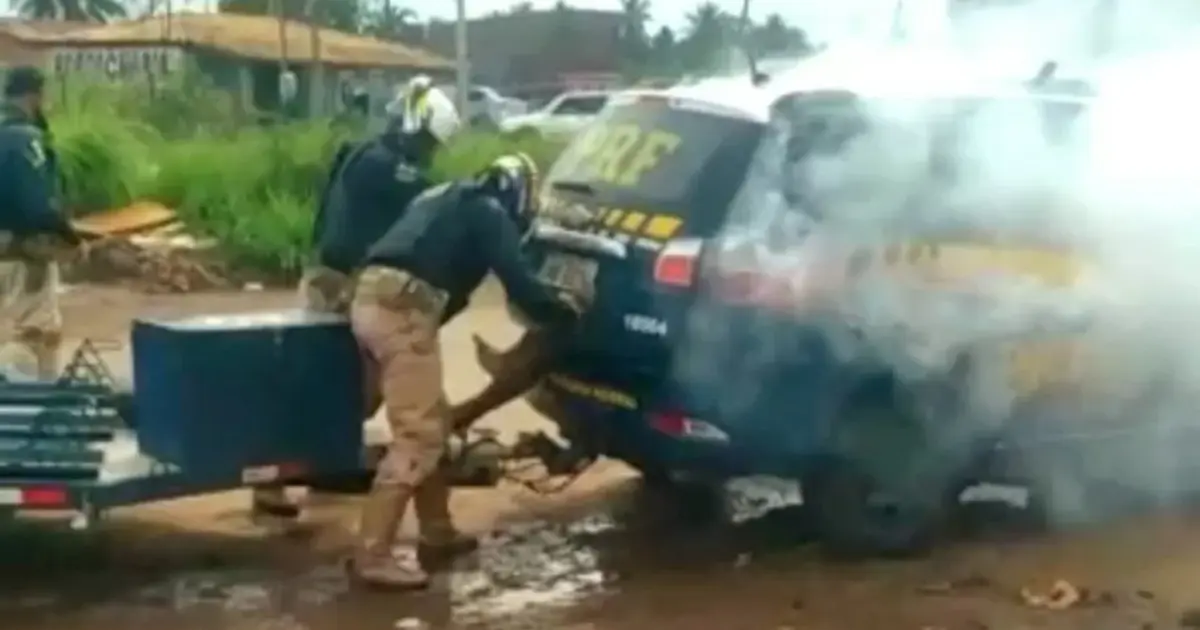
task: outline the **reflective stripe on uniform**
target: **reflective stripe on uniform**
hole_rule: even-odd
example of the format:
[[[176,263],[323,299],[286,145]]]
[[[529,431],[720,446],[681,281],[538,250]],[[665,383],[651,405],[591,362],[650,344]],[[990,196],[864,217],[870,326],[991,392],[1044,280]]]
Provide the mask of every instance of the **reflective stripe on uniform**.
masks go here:
[[[428,103],[427,91],[419,95],[410,94],[405,96],[403,112],[402,130],[407,133],[415,133],[419,131],[428,124],[431,113]]]

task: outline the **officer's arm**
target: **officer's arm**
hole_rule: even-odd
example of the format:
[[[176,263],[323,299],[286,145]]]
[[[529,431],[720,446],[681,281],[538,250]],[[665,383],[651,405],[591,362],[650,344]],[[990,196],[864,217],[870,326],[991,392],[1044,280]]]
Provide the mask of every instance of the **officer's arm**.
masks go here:
[[[513,223],[499,206],[492,201],[476,200],[477,208],[473,218],[477,223],[476,239],[488,260],[490,267],[501,282],[509,299],[523,312],[536,323],[546,326],[567,322],[575,318],[575,312],[538,281],[534,271],[524,257],[520,249],[520,234]]]
[[[72,244],[77,244],[81,239],[61,211],[57,197],[54,176],[46,167],[48,157],[39,138],[30,136],[22,139],[22,145],[8,152],[6,162],[10,171],[12,191],[12,201],[21,219],[20,233],[31,234],[52,234],[61,237]]]

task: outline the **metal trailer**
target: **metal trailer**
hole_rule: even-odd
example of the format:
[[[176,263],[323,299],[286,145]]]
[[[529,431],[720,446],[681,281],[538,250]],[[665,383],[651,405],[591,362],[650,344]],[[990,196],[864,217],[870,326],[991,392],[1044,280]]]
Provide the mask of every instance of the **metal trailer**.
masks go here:
[[[136,320],[132,329],[133,388],[120,388],[92,344],[84,341],[57,382],[0,382],[0,514],[24,511],[64,511],[75,515],[74,525],[86,528],[110,508],[229,489],[257,483],[343,477],[364,471],[362,377],[357,346],[344,318],[289,311],[195,317],[176,321]]]

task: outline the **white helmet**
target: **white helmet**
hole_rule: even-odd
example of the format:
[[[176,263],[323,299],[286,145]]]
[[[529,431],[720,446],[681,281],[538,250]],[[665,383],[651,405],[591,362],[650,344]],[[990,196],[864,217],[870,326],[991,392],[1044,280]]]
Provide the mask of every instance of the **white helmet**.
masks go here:
[[[429,89],[432,87],[432,80],[428,75],[420,74],[411,78],[408,83],[406,91],[410,94]]]
[[[461,128],[461,120],[454,104],[443,91],[433,86],[430,77],[426,75],[418,75],[409,80],[405,87],[386,108],[387,114],[394,119],[397,127],[401,132],[411,134],[424,130],[429,132],[441,143],[445,143]]]

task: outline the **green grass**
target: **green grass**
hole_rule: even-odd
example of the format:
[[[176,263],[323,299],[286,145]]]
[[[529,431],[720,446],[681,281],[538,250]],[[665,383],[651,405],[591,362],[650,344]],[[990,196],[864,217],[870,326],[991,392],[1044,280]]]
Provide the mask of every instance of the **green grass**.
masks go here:
[[[62,165],[65,206],[76,215],[123,206],[137,199],[154,199],[174,208],[193,233],[215,239],[221,256],[233,269],[293,278],[309,255],[311,222],[332,155],[344,139],[337,127],[324,120],[269,127],[222,125],[210,102],[201,112],[187,112],[189,101],[175,93],[152,101],[140,115],[136,110],[137,99],[110,88],[80,88],[60,100],[52,113],[53,143]],[[499,155],[516,150],[526,151],[547,169],[561,147],[556,143],[527,136],[518,138],[489,133],[462,133],[435,159],[434,172],[438,180],[469,176]],[[179,121],[190,119],[200,121],[187,133]]]

